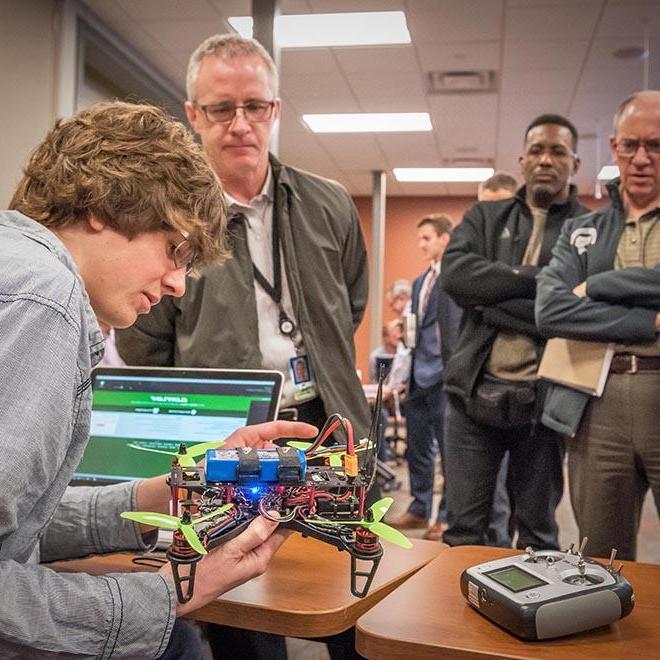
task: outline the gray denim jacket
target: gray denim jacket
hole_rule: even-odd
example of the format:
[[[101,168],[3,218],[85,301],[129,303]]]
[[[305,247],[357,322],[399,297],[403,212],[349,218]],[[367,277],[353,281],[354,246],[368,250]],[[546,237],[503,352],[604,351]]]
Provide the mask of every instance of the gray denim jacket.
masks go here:
[[[136,526],[119,518],[119,512],[135,508],[136,482],[100,488],[67,488],[87,444],[91,406],[90,371],[103,355],[103,340],[78,271],[67,249],[51,231],[18,212],[0,212],[0,658],[156,658],[165,651],[174,621],[176,597],[171,583],[158,574],[116,574],[97,577],[80,574],[59,574],[37,563],[119,550],[146,548]]]

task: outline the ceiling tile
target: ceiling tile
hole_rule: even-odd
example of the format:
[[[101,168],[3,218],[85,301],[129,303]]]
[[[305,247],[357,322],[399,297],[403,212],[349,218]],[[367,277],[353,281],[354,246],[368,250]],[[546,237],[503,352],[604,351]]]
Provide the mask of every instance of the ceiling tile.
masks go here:
[[[588,43],[588,36],[585,32],[581,39],[546,40],[542,38],[533,40],[529,39],[522,40],[516,39],[506,40],[504,48],[503,71],[524,70],[522,71],[555,69],[566,70],[579,70],[587,53]]]
[[[218,13],[214,6],[206,0],[187,0],[183,2],[179,0],[115,0],[118,5],[128,13],[130,17],[136,20],[207,20],[212,21],[218,18]]]
[[[570,93],[575,87],[579,70],[575,69],[546,69],[541,71],[535,70],[512,70],[506,71],[502,78],[501,91],[502,95],[515,94],[523,90],[541,89],[548,93],[553,92]]]
[[[464,0],[460,3],[453,0],[415,0],[407,4],[409,8],[408,24],[414,43],[450,43],[472,41],[494,41],[499,39],[501,35],[502,0]]]
[[[567,20],[566,11],[562,11],[562,7],[552,6],[536,6],[512,7],[507,10],[505,27],[507,39],[515,40],[536,39],[545,39],[550,35],[560,35],[566,39],[588,39],[596,24],[600,10],[600,5],[573,5],[570,9],[570,20]]]
[[[427,96],[423,94],[409,96],[402,96],[397,93],[396,89],[392,88],[389,94],[398,94],[395,96],[373,96],[369,97],[363,96],[360,99],[360,110],[364,112],[428,112],[428,105]]]
[[[307,0],[313,12],[320,13],[354,12],[403,10],[407,2],[400,0],[378,0],[375,2],[372,0]]]
[[[130,20],[130,15],[114,0],[84,0],[84,4],[96,14],[98,18],[99,18],[107,24]]]
[[[378,135],[376,139],[384,154],[390,167],[431,167],[440,165],[440,158],[433,135],[429,133],[421,134],[412,133],[408,134],[386,134]]]
[[[321,134],[317,135],[320,143],[337,162],[343,165],[344,169],[348,170],[353,169],[363,170],[381,169],[383,165],[383,155],[374,137],[370,134]]]
[[[210,4],[224,17],[235,16],[245,16],[251,14],[251,0],[209,0]],[[284,0],[285,5],[291,0]]]
[[[454,71],[489,69],[500,69],[500,59],[501,41],[479,41],[450,44],[442,43],[422,43],[417,45],[421,66],[424,71],[435,71],[439,70]]]
[[[145,30],[160,43],[164,50],[175,50],[172,45],[177,44],[176,50],[192,53],[206,38],[216,33],[226,32],[226,27],[220,17],[216,16],[213,20],[169,20],[163,21],[145,20],[140,23]]]
[[[372,74],[358,73],[347,73],[346,78],[356,96],[359,100],[382,96],[390,97],[395,94],[405,97],[417,97],[423,103],[424,93],[423,82],[421,77],[416,73],[391,73],[386,76],[377,76]]]
[[[387,74],[404,72],[415,74],[418,70],[418,65],[415,54],[415,48],[411,45],[394,45],[390,46],[367,48],[358,47],[350,48],[333,48],[333,53],[341,69],[347,73],[370,73],[379,72]]]
[[[301,74],[312,75],[316,75],[328,73],[335,73],[338,71],[337,64],[330,49],[326,48],[310,48],[306,49],[285,49],[281,51],[281,77]]]
[[[597,34],[598,38],[607,38],[638,37],[641,43],[647,28],[650,37],[660,37],[660,2],[656,0],[652,2],[611,2],[607,3],[602,19],[599,24]]]

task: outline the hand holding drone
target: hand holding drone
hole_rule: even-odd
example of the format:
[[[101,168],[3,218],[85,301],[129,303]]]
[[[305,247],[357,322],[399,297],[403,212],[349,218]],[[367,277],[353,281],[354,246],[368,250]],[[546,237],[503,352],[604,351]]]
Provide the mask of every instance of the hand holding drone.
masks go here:
[[[184,604],[193,597],[196,564],[208,551],[243,532],[254,518],[260,515],[280,525],[331,544],[351,554],[351,593],[363,598],[368,592],[383,553],[380,538],[406,548],[413,546],[403,534],[381,521],[394,500],[387,496],[367,508],[366,498],[375,478],[377,448],[380,432],[382,381],[379,386],[368,439],[355,444],[351,422],[336,413],[330,416],[312,444],[292,440],[287,446],[268,449],[241,448],[227,449],[199,445],[186,449],[182,446],[174,457],[168,481],[172,492],[171,510],[181,516],[144,512],[125,512],[122,517],[141,523],[173,530],[173,542],[167,552],[172,569],[179,601]],[[207,452],[204,467],[195,465],[189,454],[200,450]],[[344,430],[345,443],[323,446],[338,430]],[[370,564],[368,570],[360,570],[359,562]],[[365,579],[359,588],[358,579]]]

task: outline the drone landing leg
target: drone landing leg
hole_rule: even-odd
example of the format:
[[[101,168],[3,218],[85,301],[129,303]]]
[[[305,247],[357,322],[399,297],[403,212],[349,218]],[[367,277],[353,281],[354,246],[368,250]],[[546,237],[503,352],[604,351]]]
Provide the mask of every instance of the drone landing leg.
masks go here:
[[[177,596],[180,603],[186,603],[193,597],[197,563],[201,557],[200,555],[189,558],[184,558],[173,556],[168,550],[167,557],[171,563]],[[189,568],[185,574],[181,569],[186,566]]]
[[[362,598],[367,595],[379,564],[382,557],[382,549],[380,553],[374,556],[360,556],[351,553],[351,593],[358,598]],[[367,570],[359,570],[360,567],[358,562],[371,562],[371,567]],[[364,579],[362,589],[358,589],[358,579]]]

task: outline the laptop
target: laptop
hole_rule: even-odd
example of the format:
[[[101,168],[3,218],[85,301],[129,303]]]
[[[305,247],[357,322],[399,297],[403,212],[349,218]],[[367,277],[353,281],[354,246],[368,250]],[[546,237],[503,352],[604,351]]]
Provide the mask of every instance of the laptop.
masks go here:
[[[176,453],[181,442],[187,445],[221,440],[242,426],[275,420],[277,416],[283,379],[281,372],[258,370],[192,369],[147,367],[100,367],[91,372],[93,401],[91,418],[90,439],[81,462],[75,473],[72,485],[102,485],[166,474],[171,468],[172,457],[165,454],[138,450],[129,445]]]

